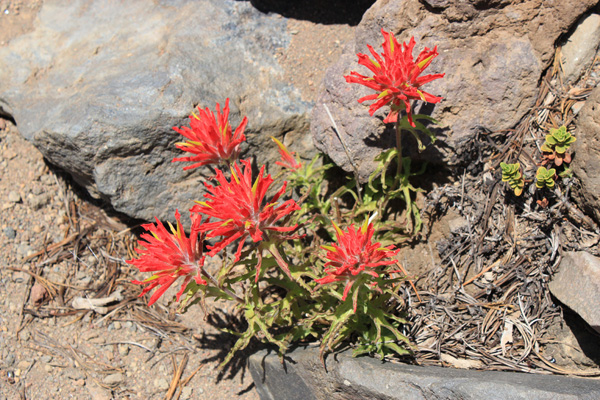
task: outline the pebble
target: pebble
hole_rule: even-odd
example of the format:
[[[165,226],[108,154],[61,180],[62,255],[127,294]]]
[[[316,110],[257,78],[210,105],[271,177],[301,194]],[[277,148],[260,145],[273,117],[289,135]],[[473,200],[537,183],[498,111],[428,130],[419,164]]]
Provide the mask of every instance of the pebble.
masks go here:
[[[10,227],[6,227],[8,228],[4,228],[3,231],[4,235],[9,239],[15,239],[16,235],[16,231],[12,228]]]
[[[48,373],[52,372],[53,367],[51,365],[47,364],[44,365],[44,370]]]
[[[130,350],[128,345],[126,344],[119,344],[118,347],[118,351],[121,356],[127,356]]]
[[[113,323],[114,329],[117,330],[121,329],[122,326],[121,323],[122,322],[116,321],[114,322]]]
[[[32,250],[28,243],[22,243],[20,244],[19,244],[16,250],[17,254],[22,257],[26,257],[27,255],[31,254]]]
[[[55,180],[53,176],[51,175],[42,175],[40,178],[41,183],[45,185],[51,185],[55,183]]]
[[[15,191],[10,191],[8,195],[8,201],[14,203],[18,203],[22,201],[20,194]]]
[[[14,364],[16,359],[14,354],[13,353],[9,353],[7,357],[5,358],[4,363],[6,367],[10,367]]]
[[[34,210],[38,210],[45,206],[50,202],[51,198],[52,197],[50,193],[42,193],[44,194],[37,195],[30,198],[28,198],[28,203],[30,207]]]
[[[184,387],[182,390],[180,398],[182,400],[187,400],[191,398],[192,397],[193,389],[190,387]]]
[[[20,336],[23,341],[29,341],[31,337],[31,333],[28,331],[23,331],[23,332]]]
[[[157,389],[162,390],[168,390],[170,386],[169,382],[164,378],[158,378],[154,380],[154,385]]]
[[[103,383],[107,384],[108,385],[118,385],[124,382],[125,380],[125,376],[121,373],[116,373],[114,374],[108,375],[103,379]]]
[[[49,355],[45,355],[40,357],[40,361],[45,362],[43,363],[48,363],[52,361],[53,359],[53,357]]]

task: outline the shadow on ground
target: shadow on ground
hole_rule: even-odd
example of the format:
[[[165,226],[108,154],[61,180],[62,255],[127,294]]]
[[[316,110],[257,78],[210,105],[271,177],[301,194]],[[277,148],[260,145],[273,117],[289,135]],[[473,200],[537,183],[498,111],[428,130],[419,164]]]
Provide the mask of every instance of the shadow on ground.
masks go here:
[[[358,24],[366,10],[376,1],[374,0],[332,0],[328,1],[304,0],[250,0],[253,6],[262,12],[268,13],[269,12],[280,14],[284,17],[310,21],[315,23],[328,24],[348,24],[354,26]],[[240,1],[248,1],[246,0],[237,0]]]

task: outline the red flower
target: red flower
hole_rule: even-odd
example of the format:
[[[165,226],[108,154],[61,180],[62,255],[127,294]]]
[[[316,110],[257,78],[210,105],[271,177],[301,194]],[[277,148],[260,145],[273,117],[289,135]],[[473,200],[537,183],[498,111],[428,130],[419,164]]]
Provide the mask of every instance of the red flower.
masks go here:
[[[396,122],[399,110],[405,109],[411,126],[415,126],[412,118],[410,100],[420,100],[432,103],[438,103],[443,98],[434,96],[419,89],[424,84],[444,76],[444,74],[435,74],[418,77],[438,54],[436,45],[433,50],[425,48],[414,61],[413,58],[413,50],[416,43],[412,36],[408,44],[403,43],[401,47],[393,34],[382,29],[384,38],[382,55],[376,53],[370,45],[367,46],[375,60],[364,54],[358,53],[358,63],[368,68],[374,75],[370,78],[353,71],[345,78],[348,83],[358,83],[379,92],[363,97],[357,101],[362,102],[369,100],[377,100],[368,108],[371,116],[375,111],[387,104],[391,104],[391,109],[384,122]]]
[[[297,162],[295,157],[295,153],[289,151],[286,146],[277,139],[273,137],[271,137],[273,141],[277,144],[279,152],[281,156],[281,161],[274,162],[275,164],[281,166],[290,170],[295,171],[301,168],[302,164]]]
[[[173,127],[174,130],[190,140],[184,142],[176,143],[176,147],[184,151],[195,154],[194,156],[174,158],[172,162],[181,161],[191,161],[196,163],[182,168],[186,170],[209,164],[232,163],[239,157],[240,144],[247,139],[243,133],[248,121],[246,116],[232,135],[232,129],[228,121],[229,113],[229,99],[227,99],[221,115],[220,104],[216,104],[217,117],[207,107],[204,111],[198,107],[199,115],[193,114],[190,117],[190,123],[191,129],[186,127],[179,128]]]
[[[391,246],[382,248],[379,243],[372,243],[374,228],[367,220],[360,230],[355,230],[354,225],[350,226],[344,233],[337,225],[333,224],[336,231],[336,239],[339,243],[321,247],[328,251],[326,257],[329,261],[324,265],[326,276],[315,281],[321,285],[337,282],[345,282],[345,286],[342,299],[344,302],[355,281],[366,273],[377,279],[382,271],[378,267],[394,264],[396,260],[390,259],[399,252]],[[354,312],[358,304],[354,303]]]
[[[227,180],[222,171],[217,170],[216,178],[220,185],[215,186],[205,183],[208,193],[204,195],[207,201],[197,203],[190,211],[208,216],[218,221],[204,223],[199,229],[207,234],[207,238],[220,236],[224,238],[213,246],[209,246],[209,255],[214,256],[232,242],[239,239],[239,243],[235,256],[235,262],[239,261],[245,239],[249,237],[255,242],[263,241],[266,231],[283,232],[289,232],[296,229],[297,225],[286,227],[278,226],[277,222],[284,217],[295,211],[301,209],[294,200],[288,200],[278,205],[277,201],[285,191],[287,181],[269,202],[265,202],[265,196],[273,180],[270,175],[264,176],[264,166],[262,167],[256,180],[252,184],[252,174],[250,160],[241,160],[245,170],[241,171],[240,167],[236,162],[231,168],[231,180]],[[260,271],[260,265],[261,257],[259,252],[259,262],[257,266],[257,278]]]
[[[192,278],[199,284],[207,283],[201,276],[204,259],[202,248],[203,236],[199,237],[201,222],[201,217],[197,215],[192,215],[191,237],[187,238],[180,222],[180,213],[176,211],[177,228],[175,229],[169,222],[170,233],[158,219],[156,225],[149,223],[141,226],[149,233],[142,234],[140,244],[144,248],[135,250],[141,254],[140,258],[125,261],[137,267],[141,272],[154,272],[152,276],[142,281],[132,281],[136,284],[147,285],[139,296],[142,296],[158,286],[160,288],[154,292],[149,301],[148,305],[152,305],[180,277],[185,277],[177,297],[177,302]]]

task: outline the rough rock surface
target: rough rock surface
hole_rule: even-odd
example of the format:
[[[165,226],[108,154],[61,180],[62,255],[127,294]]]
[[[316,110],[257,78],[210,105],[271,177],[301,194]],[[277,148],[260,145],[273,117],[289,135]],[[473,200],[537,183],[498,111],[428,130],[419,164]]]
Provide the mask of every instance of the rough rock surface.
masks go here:
[[[566,81],[571,82],[576,81],[585,70],[589,67],[592,62],[600,44],[600,15],[596,14],[592,14],[580,20],[575,30],[568,40],[562,47],[561,51],[563,58],[563,69]]]
[[[572,165],[573,170],[582,185],[574,194],[578,202],[583,208],[587,215],[591,215],[598,222],[600,222],[600,87],[596,87],[590,95],[578,116],[577,123],[578,130],[574,133],[577,139],[572,146],[575,156]]]
[[[260,152],[261,163],[277,158],[277,153],[268,136],[285,137],[286,144],[295,141],[293,149],[309,157],[312,146],[306,116],[310,105],[300,100],[298,91],[282,79],[283,72],[275,57],[276,52],[289,45],[290,36],[286,31],[286,20],[279,16],[260,13],[249,2],[229,0],[177,1],[133,0],[116,4],[99,0],[47,0],[41,8],[33,31],[16,38],[0,50],[0,112],[9,113],[18,125],[20,132],[38,148],[49,161],[69,172],[94,195],[108,200],[117,210],[137,218],[152,219],[155,215],[172,221],[174,208],[188,209],[193,199],[201,198],[203,186],[200,182],[203,175],[212,174],[209,170],[182,171],[183,163],[171,163],[172,157],[182,155],[172,144],[183,139],[170,128],[187,124],[187,117],[196,105],[214,109],[216,101],[223,104],[227,97],[231,98],[231,120],[235,127],[246,114],[250,121],[247,130],[248,144],[243,150],[243,158]]]
[[[564,254],[558,270],[554,275],[549,285],[550,290],[555,297],[579,315],[593,328],[600,333],[600,259],[586,252],[568,252]]]
[[[298,349],[290,353],[284,367],[276,355],[262,351],[250,357],[249,368],[261,400],[290,399],[387,399],[417,400],[434,399],[484,399],[493,400],[520,399],[524,400],[541,399],[597,399],[600,395],[600,385],[598,381],[566,377],[502,372],[464,370],[436,367],[423,367],[405,364],[385,363],[367,357],[353,358],[343,353],[327,359],[327,371],[323,368],[318,355],[318,349]]]
[[[427,73],[445,72],[446,76],[424,86],[425,91],[445,97],[440,104],[417,106],[417,111],[431,115],[442,123],[444,128],[437,130],[443,142],[430,147],[420,156],[431,161],[453,163],[460,161],[460,143],[469,140],[477,131],[509,129],[514,126],[533,105],[537,94],[536,87],[543,71],[553,59],[555,44],[560,35],[566,33],[584,13],[597,4],[597,0],[585,0],[576,2],[510,1],[506,0],[465,2],[460,0],[379,0],[367,12],[357,27],[354,41],[349,43],[340,59],[329,69],[324,80],[324,90],[312,114],[311,129],[317,147],[331,156],[336,163],[349,171],[352,167],[338,138],[331,128],[331,123],[323,106],[327,105],[340,128],[361,176],[365,178],[374,168],[373,158],[384,148],[391,146],[395,138],[382,122],[386,110],[382,109],[371,118],[368,113],[368,104],[358,104],[357,99],[374,91],[357,84],[347,84],[342,76],[354,70],[364,73],[369,72],[357,63],[356,53],[368,53],[366,45],[371,44],[378,50],[382,41],[381,29],[394,32],[400,40],[406,41],[413,35],[418,43],[414,55],[423,48],[437,45],[440,53],[428,69]],[[405,142],[414,144],[410,137]]]

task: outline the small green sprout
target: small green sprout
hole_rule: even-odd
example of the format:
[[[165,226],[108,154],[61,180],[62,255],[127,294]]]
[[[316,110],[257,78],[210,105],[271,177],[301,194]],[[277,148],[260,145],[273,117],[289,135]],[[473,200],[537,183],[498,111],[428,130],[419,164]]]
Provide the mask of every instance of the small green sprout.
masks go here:
[[[521,171],[520,163],[508,164],[501,162],[500,166],[502,170],[502,181],[508,182],[511,189],[513,189],[516,196],[520,196],[523,190],[524,186],[524,182]]]
[[[549,135],[546,135],[545,143],[542,145],[541,150],[545,153],[551,153],[544,155],[545,160],[544,165],[550,161],[553,161],[556,166],[560,166],[563,162],[570,163],[571,157],[568,151],[572,143],[576,141],[576,138],[569,133],[564,125],[557,129],[551,129]]]
[[[552,189],[555,185],[555,181],[556,171],[554,168],[548,169],[542,166],[537,169],[536,175],[536,187],[540,189],[546,187]]]

